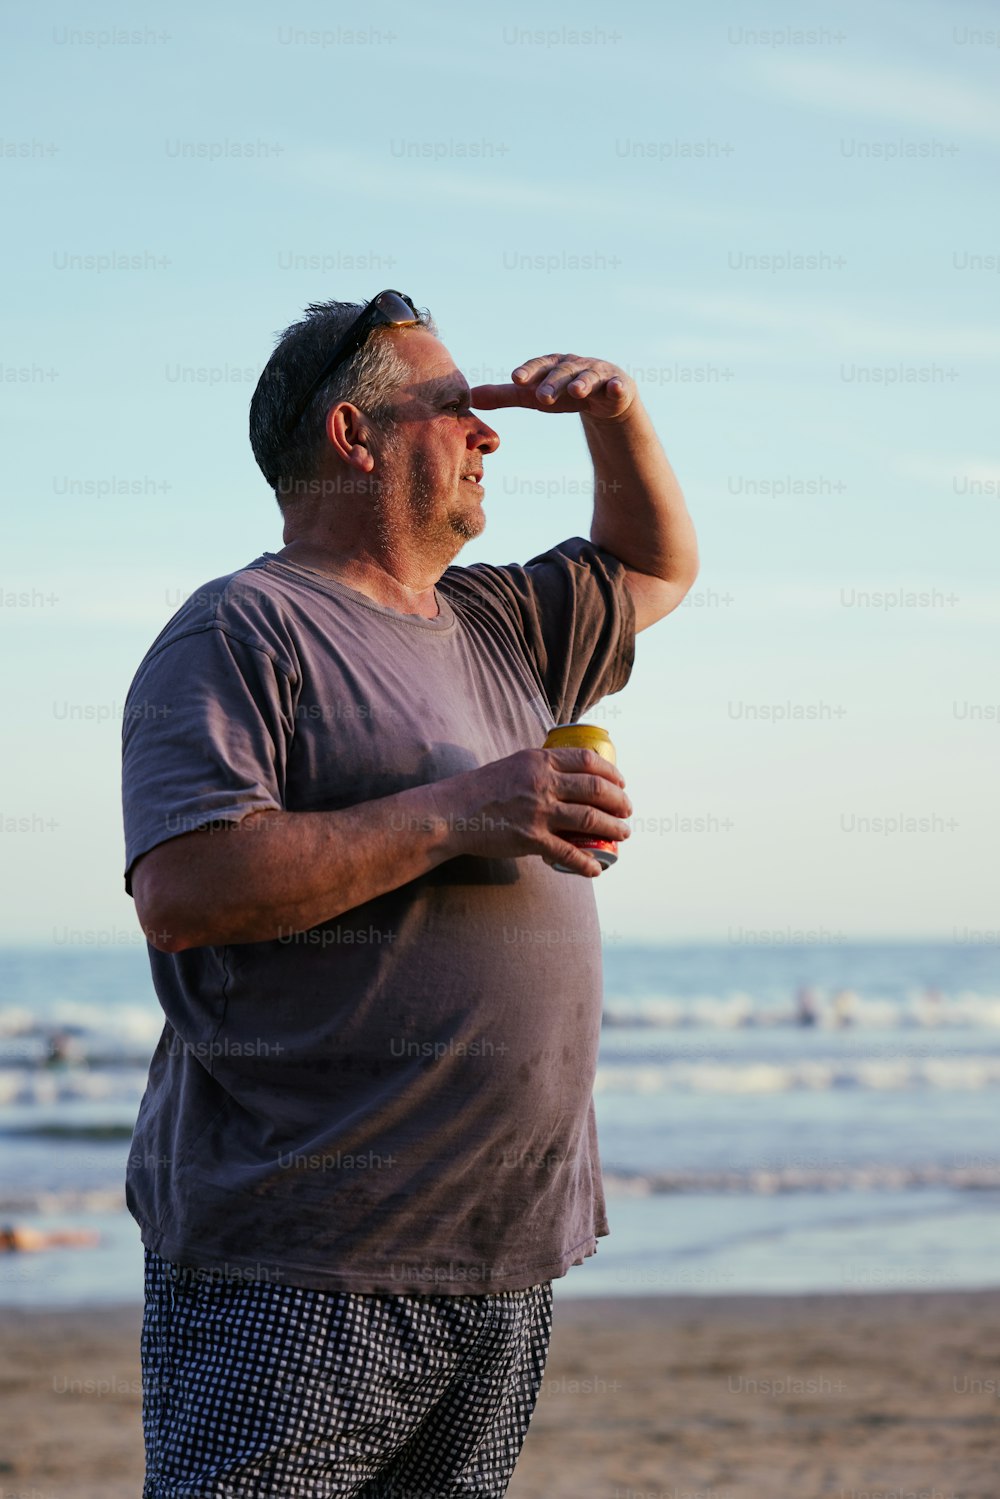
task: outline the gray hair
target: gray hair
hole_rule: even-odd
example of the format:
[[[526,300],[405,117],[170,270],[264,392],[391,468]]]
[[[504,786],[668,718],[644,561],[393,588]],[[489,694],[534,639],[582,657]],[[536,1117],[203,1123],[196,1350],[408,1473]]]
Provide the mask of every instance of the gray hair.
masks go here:
[[[346,400],[362,409],[375,426],[384,426],[391,418],[395,396],[408,372],[389,339],[372,335],[350,359],[334,370],[312,398],[300,421],[291,425],[302,395],[336,342],[367,305],[332,301],[309,304],[302,319],[285,329],[261,375],[250,404],[250,439],[256,461],[281,506],[299,494],[314,492],[316,472],[325,441],[326,415],[333,404]],[[437,329],[428,311],[417,313],[422,326],[435,334]]]

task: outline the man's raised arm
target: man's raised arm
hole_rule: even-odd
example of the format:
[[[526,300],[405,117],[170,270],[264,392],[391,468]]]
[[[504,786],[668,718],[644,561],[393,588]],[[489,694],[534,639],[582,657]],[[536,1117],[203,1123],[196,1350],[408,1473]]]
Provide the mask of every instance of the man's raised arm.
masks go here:
[[[553,413],[577,412],[581,417],[595,472],[595,497],[590,539],[626,564],[627,582],[636,607],[636,631],[654,623],[679,605],[698,574],[698,551],[694,528],[677,480],[632,379],[612,363],[583,356],[554,354],[530,359],[513,371],[511,384],[480,386],[471,391],[471,404],[487,410],[513,406]]]

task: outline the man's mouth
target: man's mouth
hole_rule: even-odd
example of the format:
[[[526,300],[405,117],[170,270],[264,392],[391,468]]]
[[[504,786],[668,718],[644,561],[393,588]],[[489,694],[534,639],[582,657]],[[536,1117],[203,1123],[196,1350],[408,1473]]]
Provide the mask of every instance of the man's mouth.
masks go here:
[[[469,481],[480,486],[483,476],[482,470],[477,472],[469,473],[462,476],[463,480]]]

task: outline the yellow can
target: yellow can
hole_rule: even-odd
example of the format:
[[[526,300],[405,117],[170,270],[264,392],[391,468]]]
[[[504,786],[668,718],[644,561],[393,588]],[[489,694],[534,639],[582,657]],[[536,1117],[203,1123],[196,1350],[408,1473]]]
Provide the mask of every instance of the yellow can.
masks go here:
[[[598,726],[582,723],[556,725],[547,735],[542,748],[589,748],[613,764],[617,763],[615,749],[607,731]],[[588,852],[606,869],[615,863],[618,857],[618,843],[613,841],[597,839],[590,835],[558,830],[560,837]],[[553,867],[557,872],[576,873],[572,868],[556,863]]]

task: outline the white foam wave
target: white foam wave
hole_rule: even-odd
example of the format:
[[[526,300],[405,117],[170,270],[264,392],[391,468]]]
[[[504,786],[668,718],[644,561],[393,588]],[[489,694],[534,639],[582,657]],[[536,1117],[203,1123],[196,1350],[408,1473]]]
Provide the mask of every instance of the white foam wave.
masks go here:
[[[0,1193],[0,1216],[28,1214],[47,1216],[86,1213],[112,1213],[123,1211],[126,1205],[124,1191],[117,1189],[39,1191],[25,1186],[21,1188],[12,1187]]]
[[[871,1030],[970,1028],[1000,1030],[1000,995],[963,992],[952,995],[918,994],[899,1000],[842,990],[838,995],[814,993],[815,1015],[809,1029],[836,1031],[851,1028]],[[804,1027],[794,1002],[767,1003],[740,991],[727,996],[676,997],[657,995],[630,997],[610,995],[605,1003],[604,1023],[608,1027],[728,1030],[747,1028]]]
[[[145,1075],[138,1072],[130,1074],[122,1071],[93,1071],[83,1068],[63,1070],[23,1069],[0,1069],[0,1107],[51,1106],[62,1104],[85,1102],[111,1102],[138,1106],[145,1084]]]
[[[680,1061],[658,1065],[602,1065],[596,1074],[595,1093],[661,1094],[670,1092],[737,1095],[829,1090],[851,1088],[880,1092],[925,1090],[974,1091],[1000,1086],[1000,1057],[969,1056],[941,1058],[886,1058],[740,1062],[708,1060],[695,1062]]]
[[[605,1167],[602,1179],[610,1192],[622,1195],[641,1196],[702,1192],[765,1195],[794,1192],[899,1191],[920,1188],[947,1188],[961,1190],[1000,1190],[1000,1159],[946,1164],[894,1164],[885,1162],[816,1164],[782,1163],[746,1169],[677,1171],[648,1173]]]

